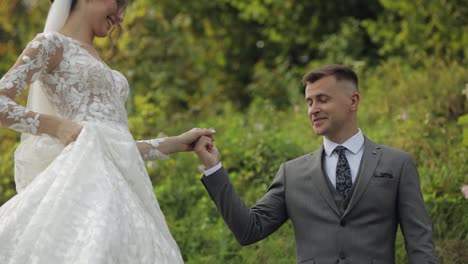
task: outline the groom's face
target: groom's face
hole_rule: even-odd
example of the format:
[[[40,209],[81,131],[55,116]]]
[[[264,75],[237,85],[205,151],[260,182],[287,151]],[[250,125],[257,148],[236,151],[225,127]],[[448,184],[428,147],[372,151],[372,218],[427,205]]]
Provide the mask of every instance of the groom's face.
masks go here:
[[[345,81],[337,81],[334,76],[326,76],[312,83],[308,83],[305,90],[305,97],[308,108],[308,116],[315,134],[324,136],[333,141],[339,143],[343,136],[348,133],[349,122],[354,122],[353,116],[357,108],[356,102],[354,97],[357,93],[353,92],[353,89],[349,87],[349,82]]]

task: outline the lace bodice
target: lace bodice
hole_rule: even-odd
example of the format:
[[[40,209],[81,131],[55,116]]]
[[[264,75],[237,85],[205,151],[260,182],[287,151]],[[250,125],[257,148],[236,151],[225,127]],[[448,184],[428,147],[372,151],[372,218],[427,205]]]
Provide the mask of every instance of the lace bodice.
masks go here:
[[[102,61],[85,48],[81,42],[56,32],[38,34],[28,45],[14,66],[0,81],[0,125],[6,126],[23,133],[36,134],[40,124],[39,119],[40,114],[31,111],[15,102],[15,98],[26,90],[30,83],[38,81],[43,90],[58,116],[77,122],[88,121],[109,121],[127,126],[128,121],[125,106],[125,101],[129,92],[129,86],[126,78],[119,72],[111,69]],[[160,139],[156,141],[144,141],[145,145],[152,143],[151,153],[141,153],[145,159],[166,158],[157,149]]]

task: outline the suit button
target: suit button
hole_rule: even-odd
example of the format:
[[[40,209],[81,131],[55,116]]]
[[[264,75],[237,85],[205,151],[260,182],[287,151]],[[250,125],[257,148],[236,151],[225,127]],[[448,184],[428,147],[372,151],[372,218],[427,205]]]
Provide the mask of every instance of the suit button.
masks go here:
[[[345,259],[346,257],[345,253],[344,252],[340,252],[339,254],[339,258],[341,259]]]
[[[345,226],[346,225],[346,221],[343,219],[341,220],[340,221],[340,226]]]

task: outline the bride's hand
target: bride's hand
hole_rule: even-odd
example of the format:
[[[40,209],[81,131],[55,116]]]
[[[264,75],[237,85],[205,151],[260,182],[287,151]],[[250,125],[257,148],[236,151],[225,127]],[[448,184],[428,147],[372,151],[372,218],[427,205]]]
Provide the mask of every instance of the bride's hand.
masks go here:
[[[57,128],[56,134],[55,136],[65,145],[67,145],[76,140],[80,133],[82,128],[78,123],[69,120],[63,119],[60,123]]]
[[[190,130],[178,136],[177,135],[179,146],[179,151],[193,151],[195,145],[197,141],[200,137],[205,136],[209,137],[213,139],[213,138],[215,131],[214,129],[198,128],[194,128]]]

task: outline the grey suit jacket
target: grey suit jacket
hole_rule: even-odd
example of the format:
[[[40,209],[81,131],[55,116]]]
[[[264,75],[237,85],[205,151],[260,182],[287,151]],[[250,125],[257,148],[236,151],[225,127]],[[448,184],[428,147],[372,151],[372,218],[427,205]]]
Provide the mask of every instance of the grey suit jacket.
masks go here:
[[[208,177],[203,177],[202,181],[216,205],[220,213],[240,244],[245,245],[257,242],[274,232],[287,220],[291,220],[295,231],[297,264],[334,264],[338,263],[355,264],[386,264],[395,263],[395,240],[398,223],[404,235],[409,262],[413,264],[437,263],[432,236],[431,223],[423,201],[418,174],[415,163],[411,156],[407,153],[377,144],[365,138],[364,151],[353,195],[344,213],[340,213],[325,180],[322,165],[323,146],[314,152],[283,163],[265,195],[250,209],[235,192],[226,172],[223,168]]]

